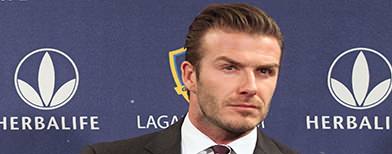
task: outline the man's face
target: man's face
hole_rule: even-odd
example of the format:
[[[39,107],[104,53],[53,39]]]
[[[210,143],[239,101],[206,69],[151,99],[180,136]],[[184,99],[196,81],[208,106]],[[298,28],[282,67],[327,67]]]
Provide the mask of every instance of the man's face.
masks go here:
[[[205,120],[217,127],[230,132],[241,133],[251,130],[265,118],[269,109],[271,99],[275,89],[278,76],[281,51],[279,44],[276,38],[262,35],[253,35],[245,33],[235,32],[230,32],[219,30],[210,30],[205,35],[202,40],[201,54],[203,55],[199,66],[199,77],[196,81],[194,89],[190,91],[196,96],[194,102],[191,101],[196,108],[190,108],[189,112],[196,113],[196,116]]]

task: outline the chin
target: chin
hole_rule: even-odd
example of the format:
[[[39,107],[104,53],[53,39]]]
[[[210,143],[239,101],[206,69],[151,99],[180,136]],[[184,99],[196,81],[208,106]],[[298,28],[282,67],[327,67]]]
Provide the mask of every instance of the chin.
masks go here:
[[[242,126],[240,127],[232,127],[227,129],[228,131],[233,133],[234,134],[240,134],[238,135],[246,133],[252,130],[253,130],[253,128],[257,127],[255,126]]]
[[[234,120],[229,123],[227,123],[225,127],[228,131],[238,134],[242,134],[250,131],[257,126],[258,122],[252,121],[253,122],[249,122],[245,119],[241,119],[243,120]]]

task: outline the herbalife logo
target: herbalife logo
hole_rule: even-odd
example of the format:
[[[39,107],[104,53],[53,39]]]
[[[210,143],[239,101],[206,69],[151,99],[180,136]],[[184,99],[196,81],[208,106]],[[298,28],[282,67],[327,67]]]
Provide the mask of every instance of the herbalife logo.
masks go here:
[[[335,59],[329,69],[328,76],[328,86],[331,94],[339,103],[349,108],[361,110],[371,108],[383,102],[391,92],[391,88],[392,68],[390,62],[380,53],[374,50],[366,48],[355,48],[344,52]],[[352,71],[345,69],[343,68],[348,68]],[[349,77],[351,72],[351,78]]]
[[[71,58],[60,50],[49,48],[43,48],[34,51],[25,56],[19,63],[15,71],[14,81],[17,92],[23,101],[32,107],[43,110],[52,110],[60,107],[64,105],[72,98],[76,91],[78,86],[79,78],[77,67]]]

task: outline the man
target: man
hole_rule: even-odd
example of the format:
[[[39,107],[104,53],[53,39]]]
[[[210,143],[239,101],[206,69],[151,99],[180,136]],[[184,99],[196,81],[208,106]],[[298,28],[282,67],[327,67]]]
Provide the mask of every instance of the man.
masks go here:
[[[290,154],[295,152],[271,139],[258,130],[256,126],[265,119],[269,109],[271,99],[275,89],[278,76],[283,44],[282,35],[275,21],[259,9],[245,4],[217,4],[210,5],[197,16],[189,28],[185,44],[187,50],[186,59],[181,66],[183,81],[189,93],[189,103],[188,114],[181,120],[167,129],[154,133],[131,139],[107,143],[102,143],[90,146],[84,150],[83,154],[208,154],[212,153],[249,154]]]

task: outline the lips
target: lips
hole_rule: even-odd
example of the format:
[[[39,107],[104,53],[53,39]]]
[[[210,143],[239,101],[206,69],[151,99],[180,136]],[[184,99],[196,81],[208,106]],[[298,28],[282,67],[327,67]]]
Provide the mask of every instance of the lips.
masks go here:
[[[228,106],[233,107],[239,108],[250,109],[258,109],[258,106],[254,105],[255,104],[242,103],[240,104],[231,104]]]

